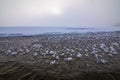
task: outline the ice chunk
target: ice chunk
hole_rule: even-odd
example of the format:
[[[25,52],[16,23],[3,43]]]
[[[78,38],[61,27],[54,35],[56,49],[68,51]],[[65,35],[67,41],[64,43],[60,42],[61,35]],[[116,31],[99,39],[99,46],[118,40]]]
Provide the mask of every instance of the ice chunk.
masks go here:
[[[66,54],[64,53],[63,53],[59,55],[61,55],[62,56]]]
[[[96,59],[98,59],[98,54],[95,54]]]
[[[72,57],[67,57],[69,58],[65,58],[65,60],[70,61],[74,60],[73,59]]]
[[[26,49],[26,52],[29,53],[31,51],[28,49]]]
[[[54,60],[49,63],[51,64],[55,64],[56,62],[56,60]]]
[[[106,64],[108,61],[104,59],[99,60],[104,64]]]
[[[77,53],[77,57],[80,58],[83,56],[79,53],[78,55]]]
[[[104,50],[105,52],[109,52],[107,51],[109,50],[104,43],[101,43],[100,46],[100,48]]]
[[[19,49],[20,52],[24,52],[24,50],[23,49]]]
[[[89,50],[85,49],[86,52]]]
[[[100,46],[100,48],[104,49],[106,45],[103,43],[101,43]]]
[[[110,46],[111,52],[113,54],[117,54],[117,53],[113,46]]]
[[[11,53],[12,51],[11,50],[7,50],[6,53],[7,55]]]
[[[115,51],[112,51],[112,54],[116,54],[114,55],[119,54]]]
[[[110,56],[112,56],[112,54],[107,54]]]
[[[51,51],[48,53],[52,54],[56,54],[56,52],[55,51]]]
[[[53,57],[57,56],[55,55],[55,54],[51,56]]]
[[[45,52],[47,55],[49,51],[47,50]]]
[[[33,44],[33,47],[38,48],[42,47],[42,45],[40,44]]]
[[[89,67],[90,66],[87,62],[87,67]]]
[[[72,48],[71,51],[71,52],[75,52]]]
[[[16,52],[12,52],[11,55],[16,55],[18,53]]]
[[[69,51],[71,50],[67,48],[66,50]]]
[[[114,46],[110,46],[111,51],[115,51],[116,50],[112,47]]]
[[[33,56],[37,56],[38,54],[36,51],[33,55]]]
[[[90,55],[86,54],[84,55],[88,57]]]
[[[10,53],[13,51],[9,50],[6,52]]]
[[[118,43],[116,42],[115,42],[112,44],[116,46],[119,47]]]
[[[56,59],[59,59],[59,56],[57,54]]]
[[[80,51],[83,49],[79,48]]]

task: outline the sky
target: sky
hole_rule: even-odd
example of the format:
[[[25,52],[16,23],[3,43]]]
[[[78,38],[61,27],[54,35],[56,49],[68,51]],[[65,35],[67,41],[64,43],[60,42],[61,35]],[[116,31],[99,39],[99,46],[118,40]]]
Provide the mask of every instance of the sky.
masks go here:
[[[36,26],[59,27],[74,27],[93,26],[109,26],[120,25],[120,0],[0,0],[0,26]]]

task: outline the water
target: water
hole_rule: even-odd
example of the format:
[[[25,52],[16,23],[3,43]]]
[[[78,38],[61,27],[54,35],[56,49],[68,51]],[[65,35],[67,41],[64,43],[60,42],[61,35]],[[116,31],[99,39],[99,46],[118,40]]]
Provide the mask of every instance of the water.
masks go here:
[[[108,31],[120,31],[120,27],[115,27],[101,28],[73,28],[75,27],[70,28],[66,27],[68,28],[64,27],[0,27],[0,34],[17,34],[32,35],[36,34],[51,33],[80,33],[93,32]]]

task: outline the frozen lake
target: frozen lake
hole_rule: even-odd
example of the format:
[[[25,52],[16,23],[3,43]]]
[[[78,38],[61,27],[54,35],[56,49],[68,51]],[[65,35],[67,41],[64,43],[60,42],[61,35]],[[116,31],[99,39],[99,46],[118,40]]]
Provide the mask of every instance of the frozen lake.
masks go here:
[[[120,27],[112,27],[98,28],[85,28],[71,27],[0,27],[0,34],[21,34],[28,35],[32,34],[32,35],[36,34],[51,33],[79,33],[94,32],[109,31],[120,31]]]

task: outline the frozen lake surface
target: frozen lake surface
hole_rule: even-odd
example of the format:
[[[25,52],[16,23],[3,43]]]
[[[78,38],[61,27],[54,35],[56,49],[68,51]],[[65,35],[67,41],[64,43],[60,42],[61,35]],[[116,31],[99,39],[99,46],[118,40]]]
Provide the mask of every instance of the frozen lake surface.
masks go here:
[[[4,36],[2,35],[7,34],[5,35],[9,34],[7,35],[11,34],[15,36],[15,34],[18,35],[22,35],[20,34],[25,35],[33,35],[38,34],[51,33],[55,34],[68,33],[79,33],[94,32],[98,32],[105,31],[103,32],[108,31],[120,31],[120,27],[111,27],[99,28],[101,27],[97,28],[85,28],[71,27],[0,27],[0,36]]]

